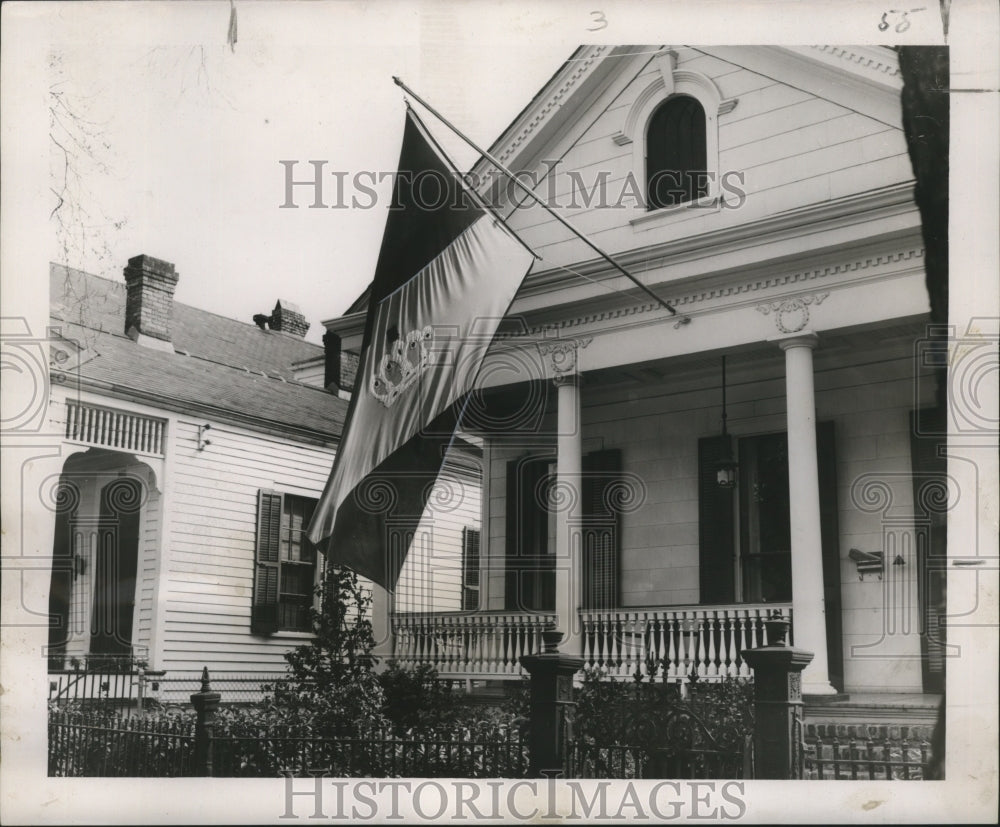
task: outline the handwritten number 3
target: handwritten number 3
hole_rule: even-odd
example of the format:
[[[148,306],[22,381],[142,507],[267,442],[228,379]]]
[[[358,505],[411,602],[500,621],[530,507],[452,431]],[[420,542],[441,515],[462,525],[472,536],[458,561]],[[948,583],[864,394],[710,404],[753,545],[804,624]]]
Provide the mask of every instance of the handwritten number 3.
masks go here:
[[[590,11],[593,21],[596,25],[587,29],[587,31],[598,31],[607,27],[608,23],[603,12],[601,11]]]

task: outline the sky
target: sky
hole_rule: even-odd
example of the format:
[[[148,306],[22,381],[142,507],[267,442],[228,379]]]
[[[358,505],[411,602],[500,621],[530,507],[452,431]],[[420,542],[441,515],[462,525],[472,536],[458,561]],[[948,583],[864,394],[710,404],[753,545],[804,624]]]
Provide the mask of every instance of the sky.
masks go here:
[[[575,48],[570,40],[554,48],[529,39],[491,44],[469,35],[475,17],[454,15],[441,4],[276,3],[236,0],[237,43],[228,47],[229,2],[97,4],[58,4],[50,24],[51,42],[48,59],[56,145],[50,144],[51,202],[63,204],[50,220],[52,260],[121,281],[126,259],[142,252],[174,263],[180,275],[175,300],[249,322],[255,313],[269,313],[278,298],[298,304],[312,325],[307,338],[320,341],[321,321],[341,314],[370,282],[380,244],[391,179],[383,176],[375,202],[351,184],[357,174],[393,172],[398,158],[405,112],[404,95],[391,79],[397,74],[481,144],[490,145]],[[357,196],[362,209],[313,208],[312,187],[293,189],[294,208],[285,208],[285,161],[294,161],[294,180],[312,179],[312,160],[324,160],[324,204],[338,203],[333,172],[346,172],[343,204]],[[434,122],[431,128],[464,170],[475,160],[475,153]]]

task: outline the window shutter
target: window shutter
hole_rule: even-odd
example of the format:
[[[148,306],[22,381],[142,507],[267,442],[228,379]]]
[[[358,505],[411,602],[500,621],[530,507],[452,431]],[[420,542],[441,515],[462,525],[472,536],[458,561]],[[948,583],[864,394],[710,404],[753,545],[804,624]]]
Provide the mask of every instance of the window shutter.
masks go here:
[[[282,506],[282,494],[262,489],[258,493],[258,503],[254,592],[251,617],[251,630],[254,634],[267,635],[273,634],[278,629],[278,621],[280,564],[279,559]]]
[[[921,621],[922,678],[924,691],[939,694],[944,692],[945,682],[946,628],[942,621],[946,611],[946,574],[947,536],[946,505],[936,503],[935,498],[925,496],[921,489],[928,485],[938,485],[947,490],[947,459],[937,452],[944,444],[947,425],[943,410],[938,407],[910,411],[910,434],[914,514],[916,519],[918,596]]]
[[[521,504],[517,477],[519,463],[516,459],[506,463],[505,536],[505,590],[504,607],[509,610],[516,610],[520,608],[518,595],[519,563],[520,531],[518,515]]]
[[[463,570],[462,610],[473,611],[479,609],[480,583],[480,531],[469,527],[464,527],[462,535]]]
[[[700,438],[698,447],[700,604],[723,604],[735,602],[734,556],[735,552],[733,490],[721,488],[717,483],[717,464],[724,457],[729,447],[729,437],[719,436]]]
[[[621,481],[621,451],[617,448],[588,453],[583,457],[582,504],[583,524],[582,529],[583,586],[582,605],[585,610],[617,608],[620,604],[620,568],[621,528],[620,511],[614,505],[613,487]]]
[[[817,453],[821,516],[821,536],[825,610],[828,656],[828,674],[831,684],[843,692],[843,659],[838,512],[835,441],[833,421],[817,422]]]
[[[513,460],[507,463],[505,604],[508,611],[553,611],[555,604],[554,550],[548,547],[549,512],[542,504],[541,487],[550,473],[549,468],[552,460],[548,457],[535,457],[528,459]]]

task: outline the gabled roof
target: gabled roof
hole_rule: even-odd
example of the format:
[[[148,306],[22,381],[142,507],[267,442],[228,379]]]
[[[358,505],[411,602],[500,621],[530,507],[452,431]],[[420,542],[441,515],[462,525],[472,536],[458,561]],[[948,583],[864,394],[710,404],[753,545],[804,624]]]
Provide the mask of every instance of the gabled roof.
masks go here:
[[[321,356],[324,349],[295,336],[266,330],[177,302],[173,304],[172,340],[175,352],[157,350],[134,342],[124,334],[125,285],[53,263],[50,269],[50,302],[52,323],[63,339],[74,341],[84,350],[71,376],[92,389],[130,398],[170,410],[222,416],[252,427],[320,437],[326,442],[340,437],[348,403],[325,390],[295,381],[292,364]]]
[[[761,74],[795,72],[796,83],[805,82],[812,93],[849,106],[864,107],[863,113],[901,129],[901,117],[898,96],[902,84],[898,66],[898,58],[893,48],[878,46],[761,46],[699,47],[704,54],[731,60]],[[610,83],[616,72],[625,70],[628,57],[643,57],[671,47],[664,45],[619,45],[597,44],[579,46],[489,147],[489,152],[514,170],[521,169],[544,144],[574,118],[574,110],[605,84]],[[484,179],[492,165],[482,157],[475,162],[472,171]]]

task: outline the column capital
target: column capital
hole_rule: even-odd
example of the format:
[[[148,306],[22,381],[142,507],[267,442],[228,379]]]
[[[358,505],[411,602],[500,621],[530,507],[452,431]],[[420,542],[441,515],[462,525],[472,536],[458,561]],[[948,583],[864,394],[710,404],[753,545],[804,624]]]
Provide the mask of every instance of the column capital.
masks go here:
[[[578,351],[591,343],[592,337],[581,338],[556,338],[540,341],[536,344],[547,370],[558,385],[568,378],[578,376]]]
[[[768,338],[767,341],[778,345],[784,352],[792,348],[805,347],[811,349],[815,349],[818,344],[818,335],[813,331],[808,330],[780,336]]]

